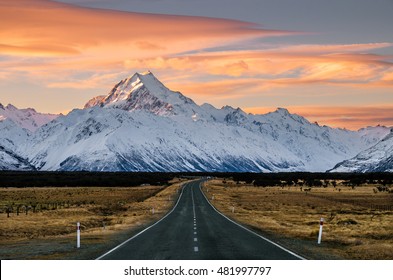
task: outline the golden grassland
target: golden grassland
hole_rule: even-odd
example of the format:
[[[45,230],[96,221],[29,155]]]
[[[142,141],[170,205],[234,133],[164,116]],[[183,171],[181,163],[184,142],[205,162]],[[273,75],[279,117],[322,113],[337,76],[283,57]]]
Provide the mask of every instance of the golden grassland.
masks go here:
[[[98,257],[99,253],[120,241],[124,241],[126,237],[144,226],[157,220],[167,213],[173,206],[178,197],[181,186],[181,180],[174,179],[168,187],[146,185],[137,187],[95,187],[19,188],[0,188],[0,259],[58,259],[79,258],[83,259]],[[81,223],[81,250],[75,250],[76,243],[75,238],[77,221]]]
[[[306,257],[313,259],[393,259],[393,194],[386,192],[376,192],[376,185],[363,185],[355,188],[342,185],[339,181],[336,187],[314,187],[307,191],[297,186],[269,187],[257,187],[228,180],[215,179],[205,183],[203,190],[215,207],[225,215],[262,233],[288,248],[293,250]],[[321,217],[325,219],[323,230],[322,244],[317,245],[317,238],[319,230],[319,221]]]

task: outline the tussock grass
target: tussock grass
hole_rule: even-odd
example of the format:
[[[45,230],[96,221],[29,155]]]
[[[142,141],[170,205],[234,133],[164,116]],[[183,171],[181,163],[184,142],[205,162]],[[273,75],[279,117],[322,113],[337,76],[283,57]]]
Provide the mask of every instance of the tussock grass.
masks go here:
[[[45,259],[88,258],[92,256],[97,257],[99,250],[103,250],[102,244],[111,240],[113,235],[126,231],[130,233],[145,225],[153,222],[159,219],[171,209],[178,197],[181,186],[181,180],[174,179],[169,186],[153,186],[147,185],[136,187],[75,187],[69,188],[65,187],[47,188],[0,188],[0,259],[28,259],[32,258]],[[91,248],[93,250],[86,255],[79,256],[74,247],[77,221],[81,223],[82,246]],[[28,206],[35,205],[35,212],[31,206],[27,213],[21,209],[18,216],[16,209],[18,205]],[[12,210],[8,218],[5,208],[12,205]]]
[[[366,259],[393,259],[393,211],[387,211],[377,210],[377,205],[389,208],[393,203],[393,194],[385,192],[375,193],[375,185],[365,185],[354,188],[341,185],[326,187],[313,188],[306,192],[295,186],[271,187],[256,187],[252,185],[226,180],[213,180],[206,183],[203,189],[212,202],[219,210],[233,219],[271,236],[286,246],[300,253],[313,258]],[[325,220],[323,231],[322,245],[317,245],[317,239],[319,228],[319,221],[322,216]],[[210,199],[214,194],[214,200]]]

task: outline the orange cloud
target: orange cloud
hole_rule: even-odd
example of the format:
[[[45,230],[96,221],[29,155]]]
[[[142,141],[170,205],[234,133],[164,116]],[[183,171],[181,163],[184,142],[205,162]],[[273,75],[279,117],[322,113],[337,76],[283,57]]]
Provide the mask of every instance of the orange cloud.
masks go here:
[[[214,81],[209,82],[199,81],[194,81],[191,83],[186,81],[184,82],[178,82],[170,81],[165,84],[170,88],[179,90],[183,93],[196,99],[202,99],[201,101],[208,99],[213,100],[231,99],[238,98],[250,98],[251,95],[257,95],[265,89],[266,85],[262,83],[260,79],[228,79],[224,80]]]
[[[0,60],[0,67],[6,68],[10,76],[31,80],[52,87],[77,88],[79,80],[81,89],[102,86],[98,75],[104,76],[111,72],[115,73],[142,71],[149,67],[153,69],[168,67],[180,69],[188,58],[168,58],[176,54],[229,44],[237,41],[268,36],[278,36],[292,34],[291,32],[263,29],[252,23],[232,20],[185,16],[159,15],[84,8],[47,0],[20,0],[14,1],[0,0],[0,51],[2,56],[7,56],[7,61]],[[241,75],[244,71],[244,66],[236,62],[227,67],[228,74]],[[193,66],[187,64],[186,69]],[[212,69],[212,73],[220,71]],[[0,74],[0,79],[6,76]],[[203,67],[202,62],[199,69]]]
[[[287,104],[300,104],[299,99],[307,97],[307,104],[328,101],[323,105],[350,104],[352,96],[360,98],[356,104],[369,104],[372,99],[363,97],[372,94],[374,99],[382,95],[387,102],[393,99],[387,96],[393,85],[393,56],[374,54],[374,50],[393,47],[393,43],[340,44],[322,45],[318,44],[278,45],[261,44],[259,38],[273,36],[293,35],[293,32],[263,29],[251,23],[241,21],[198,17],[159,15],[84,8],[47,0],[0,0],[0,81],[2,85],[10,81],[29,83],[43,87],[48,92],[53,89],[67,89],[63,92],[82,92],[76,106],[84,105],[84,92],[105,93],[119,80],[137,71],[152,70],[169,88],[180,91],[201,103],[208,102],[224,105],[230,100],[234,106],[256,104],[256,98],[265,103],[280,106]],[[375,107],[367,107],[362,115],[362,107],[288,107],[292,110],[313,120],[339,127],[356,128],[370,124],[391,124],[389,114],[390,106],[379,112]],[[346,104],[333,99],[318,98],[324,94],[329,96],[347,95]],[[236,51],[231,50],[232,43],[242,43],[243,50]],[[317,90],[323,87],[330,87],[323,94]],[[1,91],[2,97],[14,92],[5,93]],[[52,103],[45,111],[51,111]]]
[[[129,60],[125,61],[125,67],[146,67],[154,69],[169,69],[180,71],[188,70],[197,73],[207,73],[213,75],[223,75],[231,77],[246,77],[259,78],[261,82],[273,85],[286,85],[290,86],[298,84],[333,84],[354,85],[368,83],[377,85],[376,81],[389,81],[390,76],[393,72],[393,63],[389,62],[390,57],[379,55],[356,53],[360,50],[369,50],[392,46],[389,42],[378,44],[334,45],[330,46],[306,45],[303,50],[300,46],[285,47],[274,49],[268,49],[256,51],[234,51],[208,52],[178,56]],[[383,83],[388,87],[388,83]]]
[[[391,47],[393,46],[393,44],[385,42],[383,43],[376,43],[354,44],[345,44],[337,45],[339,44],[321,45],[314,45],[308,44],[298,45],[294,45],[279,47],[274,52],[294,53],[321,54],[331,53],[335,54],[346,53],[363,53],[363,52],[382,48]]]
[[[47,0],[20,0],[16,1],[0,0],[0,38],[3,45],[1,49],[4,54],[33,56],[84,53],[97,54],[113,57],[139,57],[180,52],[186,50],[203,48],[230,41],[255,37],[280,35],[289,33],[283,31],[263,30],[251,23],[231,20],[183,16],[157,15],[83,8]]]
[[[99,85],[104,88],[105,88],[109,91],[110,87],[113,86],[113,81],[120,79],[121,74],[127,75],[125,73],[100,73],[102,74],[94,75],[82,81],[79,79],[75,79],[69,78],[63,81],[58,82],[56,81],[47,83],[47,88],[62,88],[83,89],[91,89],[95,88]]]
[[[180,75],[187,70],[195,76],[211,75],[244,78],[252,78],[254,82],[263,83],[264,88],[290,86],[302,84],[313,84],[362,85],[366,83],[372,87],[392,87],[391,78],[393,67],[387,57],[364,53],[375,49],[393,47],[393,43],[348,44],[344,45],[296,45],[276,46],[256,51],[228,51],[214,52],[201,50],[214,46],[224,46],[236,40],[269,36],[287,35],[291,32],[259,29],[252,23],[230,20],[197,17],[158,15],[83,8],[47,0],[20,0],[16,1],[0,0],[0,50],[2,54],[15,57],[13,63],[0,61],[0,67],[7,67],[9,72],[24,73],[37,80],[49,80],[50,86],[67,87],[76,87],[78,79],[65,76],[89,72],[95,75],[107,75],[110,71],[120,73],[128,70],[131,72],[148,69],[155,71],[165,70],[172,75]],[[81,88],[95,85],[79,78]],[[200,50],[192,54],[180,54],[196,50]],[[38,61],[28,60],[35,57],[42,58]],[[90,81],[100,81],[91,76]]]
[[[254,97],[267,102],[268,98],[277,102],[277,106],[284,106],[291,103],[300,104],[298,99],[304,97],[303,89],[307,94],[307,104],[312,100],[323,101],[325,105],[330,104],[344,104],[337,101],[337,96],[358,95],[357,104],[363,99],[365,104],[370,104],[370,99],[364,96],[374,94],[374,99],[384,94],[383,90],[388,91],[392,86],[393,64],[389,62],[389,56],[355,53],[360,49],[370,49],[374,47],[384,47],[388,44],[365,44],[361,46],[359,45],[341,47],[340,45],[328,47],[329,52],[323,53],[292,53],[276,52],[272,49],[256,51],[234,51],[203,53],[172,57],[163,57],[130,61],[130,66],[138,68],[144,65],[154,71],[159,70],[163,71],[163,79],[169,87],[182,92],[201,102],[211,102],[227,99],[236,99],[242,104],[252,104]],[[338,51],[346,48],[348,53],[330,53],[330,51]],[[330,90],[325,90],[323,94],[318,87],[328,86]],[[183,79],[179,77],[185,72],[189,75]],[[316,52],[318,46],[308,47]],[[330,100],[321,97],[322,95],[331,96]],[[370,88],[369,92],[365,93],[364,88]],[[345,104],[349,103],[348,97]],[[327,49],[323,45],[322,50]]]
[[[389,73],[385,73],[381,79],[383,81],[384,81],[392,83],[393,81],[393,72],[387,72]]]

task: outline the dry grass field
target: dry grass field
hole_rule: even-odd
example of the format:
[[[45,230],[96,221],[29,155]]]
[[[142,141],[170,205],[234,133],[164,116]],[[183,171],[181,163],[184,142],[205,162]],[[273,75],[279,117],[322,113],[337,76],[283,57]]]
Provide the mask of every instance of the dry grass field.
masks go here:
[[[376,191],[377,185],[364,185],[353,188],[344,185],[338,181],[336,186],[306,188],[295,186],[265,187],[258,187],[228,180],[217,179],[206,182],[203,188],[204,192],[217,209],[229,217],[262,233],[279,243],[311,259],[393,259],[393,193]],[[317,240],[319,228],[319,221],[321,217],[325,219],[323,230],[322,244],[318,245]]]
[[[171,209],[176,201],[181,187],[180,180],[174,179],[168,187],[146,185],[137,187],[73,187],[41,188],[0,188],[0,259],[88,259],[97,257],[106,250],[123,241],[140,228],[159,219]],[[76,249],[76,222],[81,222],[81,249]]]

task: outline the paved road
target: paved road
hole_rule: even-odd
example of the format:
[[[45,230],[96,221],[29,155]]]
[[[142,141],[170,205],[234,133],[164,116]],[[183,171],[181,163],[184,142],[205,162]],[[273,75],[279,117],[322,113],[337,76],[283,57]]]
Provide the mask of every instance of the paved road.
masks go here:
[[[213,259],[231,259],[235,260],[248,259],[300,259],[296,255],[277,246],[257,235],[232,222],[217,212],[207,201],[200,188],[201,181],[194,181],[184,185],[183,190],[176,206],[168,216],[155,225],[129,240],[98,259],[126,259],[149,260],[156,259],[160,260],[171,259],[181,260],[194,259],[208,260]]]

